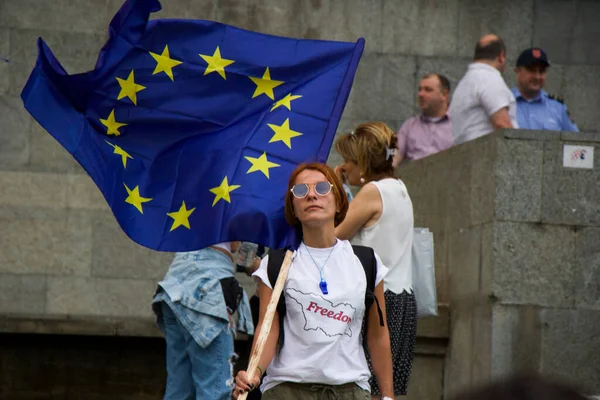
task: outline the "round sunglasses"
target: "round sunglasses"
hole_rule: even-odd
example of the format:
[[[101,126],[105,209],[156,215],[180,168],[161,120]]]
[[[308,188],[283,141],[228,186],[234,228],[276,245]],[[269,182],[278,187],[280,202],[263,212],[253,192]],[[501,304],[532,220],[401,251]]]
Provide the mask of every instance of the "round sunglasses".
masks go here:
[[[297,184],[292,187],[291,192],[293,196],[300,199],[304,198],[309,194],[310,186],[314,186],[315,193],[320,196],[325,196],[330,193],[333,186],[330,182],[326,181],[321,181],[313,184],[308,184],[304,183],[300,184]]]

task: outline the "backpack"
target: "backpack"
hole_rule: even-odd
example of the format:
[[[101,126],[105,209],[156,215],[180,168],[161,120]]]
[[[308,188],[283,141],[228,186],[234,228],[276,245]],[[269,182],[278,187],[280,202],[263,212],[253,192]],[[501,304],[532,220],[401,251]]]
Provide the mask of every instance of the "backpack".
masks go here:
[[[363,344],[366,345],[366,332],[368,313],[373,302],[376,302],[379,315],[380,326],[384,326],[383,315],[378,301],[374,294],[377,272],[377,264],[374,252],[372,248],[358,245],[352,245],[354,253],[360,261],[365,273],[367,282],[364,301],[365,307],[365,312],[363,322]],[[267,271],[269,282],[274,288],[286,253],[286,249],[270,250],[267,267]],[[284,338],[283,323],[286,312],[285,295],[283,292],[276,307],[279,317],[279,346],[282,346]]]

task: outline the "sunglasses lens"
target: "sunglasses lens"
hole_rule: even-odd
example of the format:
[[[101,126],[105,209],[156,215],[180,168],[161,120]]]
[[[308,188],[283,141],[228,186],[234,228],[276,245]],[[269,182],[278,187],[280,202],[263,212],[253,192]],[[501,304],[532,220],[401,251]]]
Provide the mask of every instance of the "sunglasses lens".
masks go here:
[[[300,198],[301,198],[305,197],[308,193],[309,189],[307,185],[305,184],[296,184],[292,189],[292,193],[295,197]]]
[[[323,181],[321,182],[317,182],[315,185],[315,191],[318,195],[323,196],[327,195],[330,191],[331,189],[331,185],[329,182]]]

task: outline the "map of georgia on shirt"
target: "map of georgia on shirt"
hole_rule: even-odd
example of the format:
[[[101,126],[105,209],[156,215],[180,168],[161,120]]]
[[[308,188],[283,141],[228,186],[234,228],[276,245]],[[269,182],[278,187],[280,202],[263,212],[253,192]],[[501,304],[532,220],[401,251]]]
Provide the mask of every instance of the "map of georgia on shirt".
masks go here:
[[[356,309],[351,305],[347,303],[341,303],[335,304],[321,296],[314,293],[304,293],[298,290],[292,288],[288,288],[285,293],[292,302],[286,302],[287,307],[300,306],[305,321],[304,328],[305,331],[315,330],[320,331],[330,337],[344,335],[351,337],[353,333],[350,326],[353,320]]]

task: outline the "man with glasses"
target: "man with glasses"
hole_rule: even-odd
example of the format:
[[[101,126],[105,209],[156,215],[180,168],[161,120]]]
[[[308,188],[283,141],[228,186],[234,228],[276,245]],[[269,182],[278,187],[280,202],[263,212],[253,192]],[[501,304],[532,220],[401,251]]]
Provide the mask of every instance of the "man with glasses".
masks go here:
[[[568,131],[579,132],[578,128],[572,119],[563,100],[558,97],[549,94],[543,90],[550,62],[545,52],[539,48],[531,48],[523,51],[517,61],[515,70],[517,85],[512,90],[517,102],[517,118],[519,127],[523,129]]]

